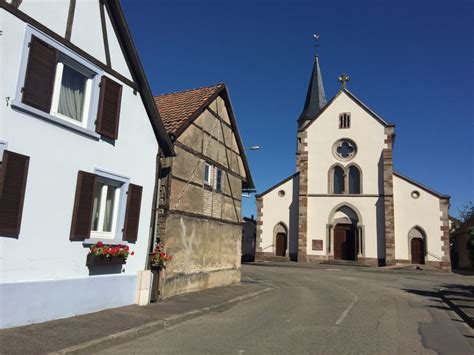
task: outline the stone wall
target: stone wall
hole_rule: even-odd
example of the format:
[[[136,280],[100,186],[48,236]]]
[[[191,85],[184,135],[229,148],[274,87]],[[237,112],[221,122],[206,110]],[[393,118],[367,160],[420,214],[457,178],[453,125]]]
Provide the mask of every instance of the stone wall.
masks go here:
[[[394,135],[394,127],[388,126],[390,127],[386,127],[385,132],[387,137],[385,141],[388,147],[384,149],[382,153],[383,167],[384,205],[384,226],[385,248],[385,264],[390,265],[395,264],[395,233],[394,210],[393,185],[393,163],[392,154]]]
[[[307,131],[299,131],[298,134],[297,163],[297,169],[299,172],[299,183],[298,206],[299,206],[298,213],[298,254],[297,258],[298,262],[307,262],[307,224],[308,210],[307,212],[308,204],[308,154],[306,138],[307,138]]]

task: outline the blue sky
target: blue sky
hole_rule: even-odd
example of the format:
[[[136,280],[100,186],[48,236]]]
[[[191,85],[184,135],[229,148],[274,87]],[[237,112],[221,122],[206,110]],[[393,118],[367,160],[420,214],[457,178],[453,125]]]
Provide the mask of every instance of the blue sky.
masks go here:
[[[313,33],[320,33],[320,62],[328,101],[338,91],[337,76],[346,71],[351,77],[348,88],[387,121],[395,123],[397,136],[394,154],[394,166],[397,171],[438,191],[452,196],[450,213],[456,216],[461,206],[474,199],[474,60],[474,38],[472,26],[474,22],[474,4],[471,0],[441,1],[336,1],[241,1],[122,0],[123,7],[153,92],[159,94],[225,82],[228,87],[244,145],[260,144],[261,150],[248,152],[248,158],[258,191],[262,191],[295,171],[296,121],[303,107],[313,59]],[[244,199],[243,215],[255,214],[254,198]]]

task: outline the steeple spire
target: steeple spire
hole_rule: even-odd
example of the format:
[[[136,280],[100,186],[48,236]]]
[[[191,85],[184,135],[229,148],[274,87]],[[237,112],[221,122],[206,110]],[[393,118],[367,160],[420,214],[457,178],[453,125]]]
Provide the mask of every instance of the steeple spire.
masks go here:
[[[306,121],[310,120],[315,117],[320,110],[326,105],[326,101],[325,94],[321,72],[319,62],[319,57],[316,53],[314,60],[313,70],[311,76],[304,106],[303,111],[298,119],[299,127]]]

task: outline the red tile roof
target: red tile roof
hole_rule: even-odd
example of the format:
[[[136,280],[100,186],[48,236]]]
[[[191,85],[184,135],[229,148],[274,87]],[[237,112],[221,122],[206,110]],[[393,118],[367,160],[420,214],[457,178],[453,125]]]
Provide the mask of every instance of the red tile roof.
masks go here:
[[[161,95],[155,97],[155,102],[158,108],[163,123],[168,134],[175,134],[178,129],[185,124],[192,115],[205,105],[210,98],[218,91],[224,87],[224,84],[219,84],[215,85],[178,92]]]

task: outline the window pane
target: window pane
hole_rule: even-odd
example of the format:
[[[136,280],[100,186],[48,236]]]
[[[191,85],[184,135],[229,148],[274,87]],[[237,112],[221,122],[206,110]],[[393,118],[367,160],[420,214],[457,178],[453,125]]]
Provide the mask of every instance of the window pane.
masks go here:
[[[112,186],[108,185],[107,188],[107,192],[106,197],[104,221],[103,230],[105,232],[110,232],[112,231],[112,227],[114,210],[115,190],[116,192],[117,187]]]
[[[343,169],[338,166],[334,168],[334,178],[333,176],[334,187],[333,185],[334,194],[342,194],[344,190],[344,174]]]
[[[98,231],[99,221],[100,210],[101,198],[102,188],[104,184],[100,182],[96,182],[94,198],[93,204],[92,225],[92,231]]]
[[[217,170],[216,179],[216,190],[220,192],[221,191],[222,181],[222,170],[220,169]]]
[[[349,193],[352,194],[359,194],[360,192],[360,175],[359,171],[356,167],[352,166],[351,165],[349,172]]]
[[[85,87],[87,79],[84,75],[64,64],[58,107],[58,112],[73,119],[81,122],[82,118],[84,99]]]
[[[204,182],[206,183],[210,183],[210,166],[206,164],[205,166],[204,177]]]

